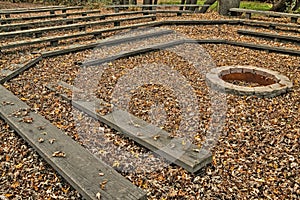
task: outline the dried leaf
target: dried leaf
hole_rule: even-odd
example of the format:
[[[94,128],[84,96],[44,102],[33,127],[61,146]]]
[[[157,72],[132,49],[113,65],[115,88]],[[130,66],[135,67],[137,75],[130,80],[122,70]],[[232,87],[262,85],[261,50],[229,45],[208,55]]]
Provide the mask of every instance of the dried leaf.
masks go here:
[[[101,195],[99,191],[96,195],[96,198],[99,200],[101,199]]]
[[[55,139],[50,139],[48,140],[50,144],[52,144],[57,140]]]
[[[43,143],[44,141],[44,139],[43,138],[39,138],[38,141],[39,143]]]
[[[104,173],[101,172],[100,174],[99,172],[99,176],[104,176]]]
[[[14,167],[17,169],[20,169],[24,166],[22,165],[24,164],[20,163]]]
[[[64,157],[67,155],[63,152],[61,151],[57,151],[53,153],[52,156],[55,157]]]
[[[108,181],[109,180],[104,180],[101,184],[100,182],[100,187],[103,191],[104,190],[106,185]]]
[[[160,137],[160,135],[155,135],[153,138],[154,140],[158,140]]]

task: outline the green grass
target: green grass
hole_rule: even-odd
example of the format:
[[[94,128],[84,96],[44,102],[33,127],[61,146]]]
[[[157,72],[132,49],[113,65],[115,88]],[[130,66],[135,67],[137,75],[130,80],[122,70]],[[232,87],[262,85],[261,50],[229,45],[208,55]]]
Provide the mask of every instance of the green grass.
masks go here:
[[[272,6],[272,4],[264,3],[253,1],[241,1],[240,8],[243,8],[257,10],[269,10]],[[180,4],[181,1],[179,0],[163,0],[158,2],[160,3],[158,4]],[[217,2],[210,7],[210,10],[216,10],[217,8]],[[203,5],[205,1],[203,0],[196,2],[200,5]]]
[[[241,1],[240,8],[243,8],[257,10],[269,10],[272,6],[272,4],[267,3],[255,2]]]

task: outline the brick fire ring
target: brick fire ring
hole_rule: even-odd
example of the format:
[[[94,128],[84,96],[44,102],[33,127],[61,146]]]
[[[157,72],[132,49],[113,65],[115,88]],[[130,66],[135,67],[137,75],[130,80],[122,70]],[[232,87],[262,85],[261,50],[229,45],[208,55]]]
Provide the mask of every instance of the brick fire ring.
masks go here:
[[[289,78],[283,75],[278,72],[271,70],[257,67],[253,66],[225,66],[221,67],[210,69],[210,72],[206,74],[206,80],[209,86],[216,90],[228,93],[239,95],[255,95],[259,97],[274,97],[286,93],[291,90],[293,85]],[[249,83],[254,83],[258,85],[253,87],[236,85],[237,84],[230,83],[230,81],[243,81]]]

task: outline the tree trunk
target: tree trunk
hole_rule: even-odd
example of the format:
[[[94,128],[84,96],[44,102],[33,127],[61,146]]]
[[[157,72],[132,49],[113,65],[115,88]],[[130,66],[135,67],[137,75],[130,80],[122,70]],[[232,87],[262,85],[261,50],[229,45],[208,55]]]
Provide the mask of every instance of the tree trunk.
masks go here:
[[[189,5],[187,4],[191,4],[191,0],[187,0],[185,1],[186,3],[185,10],[189,10],[191,8],[187,6]]]
[[[293,0],[279,0],[275,2],[276,3],[272,5],[274,6],[269,10],[279,12],[289,12],[296,11],[300,6],[300,0],[296,0],[294,6],[293,3],[294,3]]]
[[[287,9],[287,3],[290,1],[288,0],[280,0],[276,2],[270,10],[271,11],[281,12],[285,12]]]
[[[206,0],[204,3],[204,5],[209,5],[210,6],[216,2],[218,0]],[[199,12],[201,13],[205,13],[208,9],[210,7],[202,7]]]
[[[197,0],[191,0],[191,4],[193,5],[197,5]],[[190,9],[188,10],[195,11],[196,9],[196,7],[190,7]]]
[[[295,7],[291,10],[296,11],[300,6],[300,0],[297,1]]]
[[[185,10],[188,10],[193,11],[197,8],[193,6],[187,6],[190,5],[196,5],[197,4],[197,0],[187,0],[185,1],[186,3]]]
[[[185,4],[185,0],[181,0],[181,4],[184,5]],[[178,9],[181,10],[185,9],[184,8],[184,6],[182,6]]]
[[[219,0],[219,14],[222,15],[228,16],[229,14],[229,9],[232,8],[239,8],[240,2],[240,0]]]
[[[152,0],[143,0],[143,5],[152,5]],[[144,7],[143,10],[152,10],[152,7]]]

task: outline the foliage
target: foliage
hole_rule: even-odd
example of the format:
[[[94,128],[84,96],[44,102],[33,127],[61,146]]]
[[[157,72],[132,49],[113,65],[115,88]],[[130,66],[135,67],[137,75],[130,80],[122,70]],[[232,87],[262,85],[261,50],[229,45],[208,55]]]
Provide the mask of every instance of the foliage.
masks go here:
[[[272,4],[268,3],[263,3],[256,1],[241,1],[240,7],[243,8],[251,9],[256,10],[269,10],[272,6]]]

